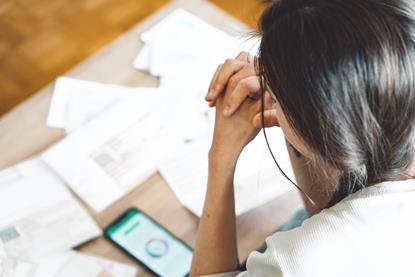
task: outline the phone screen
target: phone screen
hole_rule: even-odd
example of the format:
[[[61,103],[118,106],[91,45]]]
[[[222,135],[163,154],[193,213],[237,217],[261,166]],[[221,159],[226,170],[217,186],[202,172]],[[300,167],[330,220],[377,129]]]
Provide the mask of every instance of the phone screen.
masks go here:
[[[119,246],[146,266],[155,273],[162,276],[184,276],[188,274],[190,269],[192,256],[192,250],[180,240],[174,236],[145,214],[136,209],[132,208],[127,211],[122,217],[108,227],[105,232],[107,236]]]

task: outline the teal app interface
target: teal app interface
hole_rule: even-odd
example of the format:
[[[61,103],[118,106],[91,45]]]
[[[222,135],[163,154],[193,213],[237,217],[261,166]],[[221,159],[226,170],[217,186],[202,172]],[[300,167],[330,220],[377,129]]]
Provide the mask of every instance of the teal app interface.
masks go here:
[[[115,224],[109,227],[106,232],[114,241],[131,254],[156,273],[162,276],[166,276],[177,277],[184,276],[189,273],[192,256],[192,250],[187,247],[180,241],[163,229],[144,214],[136,210],[130,210],[126,215]]]

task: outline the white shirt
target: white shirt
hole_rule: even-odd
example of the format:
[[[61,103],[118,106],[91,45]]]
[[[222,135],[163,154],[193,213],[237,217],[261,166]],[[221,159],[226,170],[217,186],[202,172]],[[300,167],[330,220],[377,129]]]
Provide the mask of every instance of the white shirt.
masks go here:
[[[289,231],[276,233],[266,239],[267,249],[265,253],[253,252],[249,255],[247,262],[247,271],[208,275],[220,277],[228,276],[249,277],[255,276],[296,277],[314,276],[323,277],[387,277],[415,277],[415,180],[407,180],[381,183],[361,190],[347,197],[333,207],[326,209],[304,221],[301,226]]]

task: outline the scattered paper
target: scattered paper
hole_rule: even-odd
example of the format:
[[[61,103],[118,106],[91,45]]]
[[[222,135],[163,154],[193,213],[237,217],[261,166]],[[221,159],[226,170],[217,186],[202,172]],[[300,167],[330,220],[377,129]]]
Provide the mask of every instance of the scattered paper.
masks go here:
[[[236,169],[234,182],[235,190],[236,214],[240,215],[263,204],[279,196],[293,188],[292,184],[281,175],[271,157],[262,134],[260,133],[243,151],[238,161]],[[172,189],[181,203],[197,216],[201,216],[206,191],[208,168],[208,152],[210,145],[210,140],[205,140],[186,145],[184,149],[175,157],[160,166],[160,172]],[[268,139],[279,164],[287,175],[293,180],[293,174],[288,153],[286,149],[284,137],[280,130],[275,129],[267,131]]]
[[[61,77],[56,80],[52,99],[47,120],[47,126],[57,128],[64,128],[67,134],[77,129],[106,109],[117,104],[119,101],[139,101],[143,102],[152,97],[157,92],[157,88],[137,87],[130,87],[111,84],[107,84],[64,77]]]
[[[148,70],[152,75],[156,76],[181,75],[184,81],[188,78],[196,75],[205,76],[207,79],[211,77],[218,64],[223,62],[227,58],[232,58],[242,51],[246,51],[256,54],[259,42],[259,38],[249,37],[233,37],[207,23],[196,16],[182,9],[177,9],[149,30],[141,34],[141,39],[144,45],[134,62],[134,67],[143,70]]]
[[[72,251],[70,251],[65,253],[43,258],[37,261],[38,268],[34,277],[74,277],[72,276],[81,277],[135,277],[138,269],[130,265],[125,264],[104,258]]]
[[[0,277],[83,277],[136,276],[137,268],[114,261],[68,250],[102,234],[101,230],[65,187],[59,176],[96,212],[100,212],[159,170],[183,205],[199,217],[202,212],[207,180],[208,154],[213,128],[214,110],[208,108],[204,100],[210,80],[218,64],[244,50],[256,54],[259,40],[232,36],[212,26],[185,10],[177,9],[156,25],[141,35],[144,45],[133,63],[134,67],[160,77],[160,88],[128,87],[62,77],[57,79],[47,120],[47,126],[64,129],[68,136],[46,151],[42,157],[23,162],[0,172]],[[260,133],[257,138],[247,146],[241,155],[236,169],[235,182],[236,214],[240,215],[271,200],[293,187],[278,171],[268,151],[263,137]],[[269,140],[280,165],[293,180],[293,175],[283,135],[276,130],[268,130]]]
[[[144,45],[133,65],[137,68],[148,70],[150,74],[161,77],[160,91],[164,91],[161,106],[162,116],[181,136],[184,142],[188,143],[180,153],[169,161],[160,165],[160,171],[174,191],[181,202],[197,215],[201,214],[206,187],[207,175],[207,155],[213,130],[214,110],[209,108],[204,100],[211,78],[218,65],[228,58],[232,58],[242,51],[248,51],[254,55],[258,52],[259,38],[233,37],[207,23],[190,13],[182,9],[177,9],[156,25],[140,35]],[[260,135],[244,151],[239,160],[235,179],[236,203],[236,213],[240,214],[260,205],[287,191],[292,186],[278,173],[277,169],[265,147],[265,143]],[[287,172],[292,171],[282,134],[274,134],[270,136],[276,140],[272,144],[277,146],[281,162],[287,164]]]
[[[107,259],[74,251],[66,251],[60,253],[47,256],[38,259],[28,260],[24,260],[12,258],[4,258],[0,257],[0,263],[3,262],[6,267],[0,266],[0,277],[11,277],[82,277],[135,277],[138,271],[137,268],[130,265]]]
[[[259,42],[258,38],[233,37],[221,30],[212,26],[194,15],[182,9],[176,9],[161,21],[140,36],[144,44],[142,48],[134,62],[134,66],[139,69],[148,71],[152,75],[161,77],[159,90],[164,95],[156,109],[160,111],[168,126],[174,129],[184,142],[189,142],[204,139],[210,136],[211,131],[208,127],[211,112],[204,100],[212,76],[216,69],[218,64],[223,63],[226,58],[234,57],[243,50],[256,53]]]
[[[141,49],[139,53],[136,57],[133,63],[134,67],[137,69],[145,71],[149,71],[150,65],[150,50],[149,46],[145,45],[141,48]]]
[[[101,231],[89,215],[72,196],[62,183],[41,160],[36,158],[16,165],[7,169],[0,171],[0,243],[6,256],[23,259],[43,256],[58,251],[64,251],[81,244],[100,235]]]
[[[162,98],[154,109],[159,112],[164,124],[170,128],[172,132],[179,136],[184,143],[187,143],[201,139],[205,139],[211,136],[212,130],[212,117],[214,113],[214,109],[210,109],[204,99],[205,91],[196,80],[187,83],[181,81],[179,78],[167,77],[162,79],[159,90]]]
[[[182,142],[163,126],[162,120],[156,113],[152,113],[153,102],[123,102],[104,113],[55,145],[45,152],[42,157],[51,168],[64,179],[69,186],[90,206],[98,213],[156,172],[158,163],[167,156],[172,154]]]
[[[11,277],[20,276],[28,276],[24,274],[28,271],[25,270],[25,272],[17,274],[16,263],[14,260],[9,258],[4,250],[2,245],[0,243],[0,277],[8,277],[13,276]],[[22,267],[24,266],[22,262]],[[31,267],[28,269],[31,270]],[[31,266],[31,264],[28,265]]]

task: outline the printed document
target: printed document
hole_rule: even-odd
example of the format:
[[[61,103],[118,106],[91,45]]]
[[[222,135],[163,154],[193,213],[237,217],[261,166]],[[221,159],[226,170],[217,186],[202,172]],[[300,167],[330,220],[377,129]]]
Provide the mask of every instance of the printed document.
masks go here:
[[[272,200],[293,188],[293,185],[281,175],[268,150],[262,133],[259,133],[257,137],[244,149],[238,161],[236,169],[234,183],[236,208],[236,214],[240,215]],[[172,159],[161,164],[160,168],[160,172],[172,189],[181,203],[197,216],[201,216],[206,190],[208,171],[208,153],[210,145],[210,140],[205,140],[186,145],[182,151]],[[294,181],[294,177],[288,153],[285,144],[285,140],[281,130],[275,128],[267,130],[268,139],[273,152],[276,157],[277,161],[287,175]]]
[[[111,84],[107,84],[90,81],[81,80],[67,77],[61,77],[56,80],[47,120],[47,126],[57,128],[64,128],[66,133],[70,133],[82,126],[103,111],[115,105],[121,101],[147,101],[147,99],[153,97],[157,92],[157,88],[141,87],[130,87]]]
[[[180,140],[163,126],[162,120],[157,113],[153,112],[155,103],[147,102],[125,102],[121,103],[99,116],[47,150],[42,156],[44,160],[87,204],[97,212],[103,210],[156,172],[158,163],[181,145]]]
[[[38,257],[59,251],[64,251],[90,240],[100,235],[101,231],[89,215],[73,197],[64,185],[40,159],[35,158],[0,171],[0,243],[5,255],[22,259]]]
[[[202,75],[210,77],[219,63],[221,63],[227,58],[233,58],[240,52],[244,50],[256,54],[259,42],[259,38],[243,37],[233,37],[206,22],[194,15],[182,9],[176,9],[159,23],[147,31],[141,34],[141,39],[144,45],[133,64],[137,69],[149,71],[152,75],[157,76],[179,75],[186,76]]]

